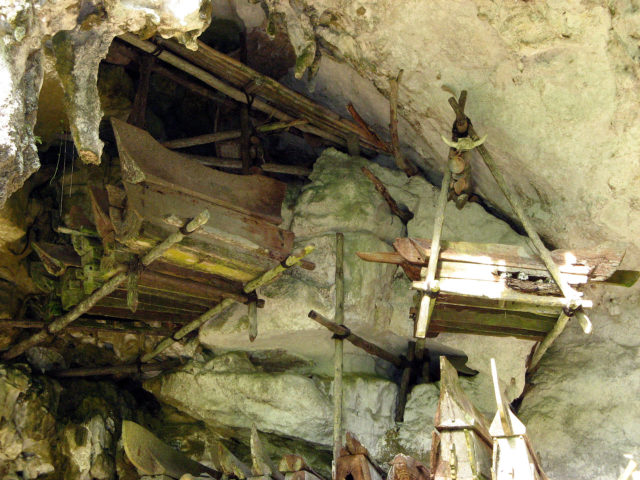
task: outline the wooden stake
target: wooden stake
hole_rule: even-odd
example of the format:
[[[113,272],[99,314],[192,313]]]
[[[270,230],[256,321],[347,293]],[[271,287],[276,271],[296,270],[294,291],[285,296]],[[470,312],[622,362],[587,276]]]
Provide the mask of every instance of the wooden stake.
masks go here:
[[[435,297],[439,290],[438,282],[435,281],[435,277],[439,255],[441,236],[448,195],[448,188],[451,178],[451,172],[445,166],[444,175],[438,199],[436,215],[434,222],[433,237],[425,281],[429,293],[424,295],[421,300],[419,315],[417,320],[415,336],[418,338],[425,338],[428,330],[430,320],[435,304]]]
[[[50,323],[39,332],[27,339],[15,345],[2,355],[3,360],[10,360],[20,355],[30,348],[45,341],[62,330],[96,305],[97,302],[114,291],[128,278],[129,270],[127,266],[121,265],[115,269],[116,274],[98,289],[79,303],[70,311]],[[147,266],[163,254],[174,245],[182,240],[187,235],[195,231],[207,222],[209,218],[209,212],[205,210],[187,224],[184,228],[184,233],[179,231],[172,234],[159,244],[151,249],[141,260],[142,265]]]
[[[312,309],[307,316],[326,328],[335,334],[341,337],[370,354],[382,359],[390,363],[399,368],[403,368],[407,366],[407,362],[404,358],[391,353],[355,334],[347,327],[333,322]]]
[[[342,444],[342,424],[343,390],[342,384],[343,370],[343,338],[336,338],[334,342],[334,360],[333,411],[334,415],[333,422],[333,455],[334,465],[337,465],[337,461],[340,455],[340,451]],[[341,233],[336,233],[336,256],[335,279],[335,315],[334,320],[337,325],[342,325],[344,322],[344,273],[343,269],[344,251],[344,235]]]
[[[181,328],[173,335],[164,339],[156,346],[152,352],[144,355],[141,359],[142,362],[147,362],[154,358],[175,343],[179,341],[192,331],[196,330],[205,323],[214,318],[220,313],[237,303],[236,299],[226,298],[223,301],[202,315]],[[276,279],[286,270],[301,262],[303,258],[314,250],[315,246],[307,246],[300,252],[291,254],[288,258],[275,267],[259,276],[245,285],[244,292],[248,294],[263,286],[267,285]]]
[[[540,360],[555,340],[564,330],[570,318],[563,310],[552,329],[546,336],[543,341],[539,343],[534,353],[529,366],[527,370],[527,374],[530,374],[536,371]]]
[[[257,301],[252,300],[248,304],[249,333],[249,339],[251,343],[257,338],[258,332],[257,309]]]
[[[392,212],[402,220],[405,224],[415,216],[410,212],[405,212],[400,209],[396,201],[392,198],[384,184],[380,180],[380,179],[371,172],[368,168],[363,166],[361,171],[373,182],[376,189],[383,197],[388,204]]]
[[[403,70],[400,70],[396,78],[390,78],[390,123],[391,149],[397,166],[409,176],[417,175],[418,171],[414,165],[409,161],[405,159],[400,149],[399,141],[398,128],[398,88],[403,74]]]

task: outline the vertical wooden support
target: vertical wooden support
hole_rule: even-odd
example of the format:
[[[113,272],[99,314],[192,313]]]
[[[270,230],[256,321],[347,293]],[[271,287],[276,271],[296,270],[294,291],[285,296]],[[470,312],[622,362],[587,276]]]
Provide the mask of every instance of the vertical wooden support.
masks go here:
[[[342,413],[343,387],[342,383],[343,369],[343,338],[335,338],[334,363],[334,378],[333,395],[334,407],[333,430],[333,452],[334,468],[341,453],[340,452],[342,441]],[[344,249],[344,235],[341,233],[336,233],[336,256],[335,279],[335,314],[334,321],[341,326],[344,322],[344,273],[343,269]]]
[[[417,175],[418,171],[414,165],[404,157],[400,149],[398,129],[398,92],[399,84],[402,78],[403,70],[400,70],[396,78],[390,78],[390,125],[391,149],[397,166],[409,176]]]
[[[435,281],[435,277],[440,250],[440,246],[441,236],[448,195],[448,188],[451,178],[451,173],[448,168],[445,168],[442,184],[438,199],[437,210],[434,224],[433,235],[426,277],[425,279],[428,289],[422,298],[416,327],[415,336],[418,338],[425,338],[428,330],[429,322],[431,316],[435,305],[435,298],[439,290],[438,282]]]
[[[250,151],[250,138],[249,107],[247,104],[240,104],[240,110],[241,142],[240,146],[242,166],[242,173],[246,175],[250,173],[251,164]]]
[[[155,58],[149,55],[143,55],[139,65],[139,78],[138,85],[131,112],[126,122],[138,127],[144,129],[146,122],[146,113],[150,76],[153,70]]]
[[[257,337],[258,333],[257,310],[257,300],[251,300],[248,304],[249,331],[249,339],[252,343]]]
[[[527,371],[528,374],[533,373],[536,369],[541,359],[556,338],[562,333],[568,322],[570,317],[563,311],[560,315],[554,326],[547,334],[541,343],[536,348],[529,365]]]
[[[404,418],[404,415],[409,388],[411,384],[411,380],[416,352],[416,342],[408,341],[407,360],[408,364],[404,367],[401,379],[398,397],[398,402],[396,407],[395,418],[395,422],[402,422]]]

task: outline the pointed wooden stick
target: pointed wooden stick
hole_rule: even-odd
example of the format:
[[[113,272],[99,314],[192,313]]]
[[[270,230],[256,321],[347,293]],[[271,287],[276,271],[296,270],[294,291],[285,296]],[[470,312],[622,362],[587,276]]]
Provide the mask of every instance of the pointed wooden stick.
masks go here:
[[[114,291],[128,278],[130,270],[127,266],[121,265],[115,269],[116,274],[98,289],[79,303],[69,312],[53,321],[40,331],[29,338],[15,345],[2,355],[3,360],[10,360],[20,355],[30,348],[45,341],[62,330],[96,305],[96,303]],[[173,233],[162,242],[151,249],[141,260],[142,265],[147,266],[162,255],[174,245],[206,223],[209,218],[209,212],[205,210],[184,226],[184,233],[180,231]]]

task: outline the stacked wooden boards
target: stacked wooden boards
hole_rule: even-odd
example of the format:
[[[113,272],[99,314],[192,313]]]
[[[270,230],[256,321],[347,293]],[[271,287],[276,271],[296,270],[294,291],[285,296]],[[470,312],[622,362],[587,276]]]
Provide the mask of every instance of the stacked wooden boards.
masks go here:
[[[440,332],[453,332],[516,337],[540,341],[552,329],[565,302],[542,261],[525,247],[510,245],[444,241],[442,245],[436,277],[439,281],[440,289],[433,318],[429,325],[429,333],[432,337]],[[587,250],[556,250],[551,254],[559,267],[562,275],[574,289],[592,281],[606,281],[614,275],[624,255],[624,249],[614,248],[599,248]],[[421,271],[428,263],[430,252],[430,239],[397,238],[394,244],[395,252],[357,253],[362,260],[400,265],[417,289],[421,286]],[[589,307],[589,302],[585,300],[585,307]]]

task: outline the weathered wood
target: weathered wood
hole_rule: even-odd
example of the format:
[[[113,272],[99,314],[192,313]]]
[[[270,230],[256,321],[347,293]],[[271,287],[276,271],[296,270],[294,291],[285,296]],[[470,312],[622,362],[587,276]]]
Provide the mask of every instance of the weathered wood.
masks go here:
[[[132,183],[144,182],[148,185],[154,185],[185,194],[229,209],[265,219],[270,222],[277,224],[281,223],[280,211],[284,196],[286,185],[272,178],[256,175],[235,175],[207,168],[198,162],[163,147],[148,133],[116,119],[112,117],[112,124],[118,147],[123,174],[123,180]]]
[[[548,272],[544,263],[539,259],[526,247],[514,245],[443,241],[440,256],[441,260],[445,260],[539,270]],[[594,249],[556,250],[550,253],[554,261],[558,263],[560,272],[567,274],[587,275],[590,281],[603,281],[614,273],[622,260],[624,253],[624,249],[608,248],[597,248]],[[397,238],[394,243],[394,248],[409,263],[422,265],[428,262],[431,249],[431,241],[427,239],[411,238]],[[416,244],[420,247],[421,251],[416,248]],[[426,259],[421,253],[426,253]]]
[[[418,338],[424,338],[428,330],[428,324],[434,308],[437,294],[440,289],[435,279],[440,250],[440,242],[448,194],[448,187],[451,176],[449,169],[445,169],[441,189],[439,194],[436,213],[434,221],[433,236],[427,270],[425,279],[426,291],[421,300],[420,310],[416,324],[415,335]]]
[[[387,476],[387,480],[431,480],[430,469],[421,462],[409,456],[402,454],[397,454],[390,463],[391,466]]]
[[[404,368],[402,374],[396,407],[395,416],[395,422],[402,422],[404,418],[404,413],[412,375],[413,365],[415,354],[416,343],[412,341],[408,342],[407,355],[407,364]]]
[[[165,336],[172,331],[163,327],[150,327],[127,321],[119,321],[111,319],[99,319],[85,320],[81,318],[67,327],[67,331],[82,333],[88,333],[90,334],[101,331],[110,333],[133,334],[156,336]],[[46,326],[47,322],[39,320],[0,320],[0,329],[7,328],[40,329]]]
[[[124,420],[122,424],[122,440],[127,457],[136,468],[141,475],[157,475],[164,474],[177,479],[181,478],[184,474],[198,475],[207,474],[217,479],[223,477],[221,473],[192,460],[180,452],[172,448],[163,442],[145,428],[131,421]]]
[[[390,97],[389,101],[390,107],[390,125],[391,149],[397,166],[409,176],[417,175],[418,170],[411,162],[405,158],[400,149],[400,145],[398,131],[398,88],[403,74],[403,70],[400,70],[396,78],[390,78]]]
[[[564,330],[570,318],[564,311],[562,311],[552,330],[548,332],[543,341],[537,346],[527,369],[527,373],[530,374],[536,371],[541,358],[555,340]]]
[[[257,306],[257,301],[252,300],[248,304],[249,333],[249,339],[251,343],[257,338],[258,332]]]
[[[348,341],[359,348],[390,363],[399,368],[403,368],[407,364],[404,358],[391,353],[355,334],[344,325],[340,325],[328,319],[312,309],[308,316],[315,321],[325,327],[332,332]]]
[[[411,212],[406,212],[400,209],[396,201],[392,197],[385,186],[375,174],[370,170],[366,167],[362,166],[362,171],[373,183],[376,189],[383,197],[389,206],[392,212],[402,220],[405,224],[414,217]]]
[[[343,374],[343,338],[336,338],[334,341],[334,370],[333,393],[333,457],[334,465],[337,465],[337,460],[339,456],[342,443],[342,418],[343,396],[342,380]],[[344,322],[344,272],[343,268],[344,258],[344,235],[339,232],[336,235],[335,278],[335,315],[334,320],[337,325],[342,325]]]
[[[519,198],[511,193],[503,176],[492,157],[484,145],[479,145],[477,149],[487,167],[491,172],[496,182],[507,199],[545,265],[554,280],[562,292],[563,296],[569,300],[579,298],[579,294],[568,284],[561,275],[560,270],[549,251],[543,243],[531,222],[525,212]],[[581,312],[576,312],[581,325],[586,334],[591,332],[591,323],[582,310]],[[450,98],[450,104],[458,116],[464,113],[460,105]],[[478,140],[479,138],[469,121],[469,133],[473,140]]]
[[[177,149],[225,141],[229,140],[241,138],[241,130],[232,130],[230,131],[220,132],[173,140],[162,142],[162,146],[171,149]],[[307,124],[308,120],[294,120],[290,122],[273,122],[258,126],[254,129],[260,133],[267,133]]]
[[[29,338],[15,345],[3,354],[2,359],[7,360],[17,357],[31,347],[43,342],[59,332],[93,307],[103,298],[110,294],[122,283],[127,279],[130,269],[126,266],[119,266],[114,269],[114,276],[86,298],[80,302],[70,311],[50,323],[43,329]],[[187,235],[198,229],[204,223],[208,220],[208,212],[204,211],[195,218],[187,223],[184,228],[184,232],[175,232],[158,245],[153,248],[140,259],[141,263],[146,266],[158,258],[175,243],[179,242]]]
[[[47,272],[55,276],[60,276],[64,274],[68,267],[81,267],[81,260],[79,256],[71,246],[59,245],[46,242],[35,242],[31,242],[32,247],[42,262]]]
[[[98,376],[121,375],[126,374],[139,374],[149,372],[161,372],[178,366],[182,363],[177,359],[172,359],[161,362],[146,364],[129,364],[115,365],[96,367],[87,367],[48,371],[48,374],[55,377],[68,378]]]
[[[139,79],[137,89],[133,103],[131,112],[128,117],[127,122],[139,128],[145,128],[147,103],[149,88],[149,82],[151,73],[153,69],[153,65],[155,61],[154,57],[147,55],[141,57],[139,64]]]
[[[368,138],[369,142],[377,146],[382,152],[386,153],[390,153],[390,146],[383,142],[380,138],[367,124],[364,120],[359,114],[351,102],[347,105],[347,109],[351,115],[355,122],[359,127],[361,134]]]
[[[146,187],[126,182],[125,187],[128,200],[128,210],[133,210],[140,218],[164,229],[170,228],[174,222],[166,217],[169,212],[178,219],[191,218],[199,211],[206,209],[210,212],[210,219],[192,238],[212,245],[222,245],[232,249],[250,250],[259,255],[270,256],[267,252],[284,258],[292,251],[294,236],[290,231],[284,230],[262,219],[223,207],[204,200],[190,198],[182,194],[173,192],[165,188],[159,189]]]
[[[176,333],[160,342],[152,352],[144,355],[141,359],[142,362],[147,362],[158,355],[191,332],[198,329],[201,325],[214,318],[220,313],[230,307],[236,302],[230,298],[225,298],[223,301],[196,319],[179,329]],[[314,250],[314,246],[307,246],[302,251],[292,254],[283,262],[270,270],[265,272],[246,284],[243,289],[245,294],[249,294],[257,289],[270,283],[276,279],[286,270],[298,264],[303,258]]]
[[[200,155],[182,154],[184,157],[197,161],[203,165],[213,167],[230,169],[231,170],[242,170],[242,163],[240,160],[225,158],[204,156]],[[259,168],[265,172],[301,176],[305,177],[310,175],[312,171],[311,169],[297,165],[287,165],[267,162],[260,165]]]
[[[593,302],[589,300],[581,299],[571,300],[561,297],[542,296],[518,292],[511,290],[501,283],[472,280],[444,278],[439,281],[439,292],[451,294],[463,297],[474,297],[484,299],[523,303],[545,306],[549,307],[570,308],[572,303],[574,303],[583,308],[592,308]],[[413,282],[413,288],[424,291],[429,288],[426,281],[422,282]]]
[[[157,73],[169,79],[194,93],[210,100],[221,106],[227,106],[230,108],[235,104],[232,100],[222,95],[218,91],[209,88],[198,82],[193,81],[188,77],[179,73],[181,70],[173,71],[161,65],[157,62],[154,66],[154,73]]]
[[[175,54],[165,50],[160,53],[157,58],[193,76],[206,84],[223,93],[238,102],[246,103],[247,99],[244,92],[220,80],[212,74]],[[318,127],[314,125],[318,119],[308,119],[310,123],[306,125],[300,125],[299,129],[328,140],[340,146],[345,146],[346,142],[343,136],[324,129],[325,125]],[[259,99],[255,99],[252,103],[252,107],[282,121],[292,121],[296,119],[292,116]],[[118,38],[148,53],[156,51],[158,45],[140,39],[132,34],[124,34]],[[294,108],[297,117],[300,112]],[[168,44],[177,49],[176,45]],[[180,53],[186,53],[183,49]]]
[[[285,480],[284,475],[278,471],[267,454],[266,453],[261,441],[255,423],[251,429],[250,445],[251,449],[252,467],[252,474],[256,476],[261,476],[265,475],[271,477],[276,480]]]

